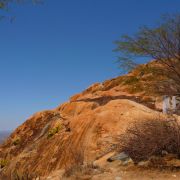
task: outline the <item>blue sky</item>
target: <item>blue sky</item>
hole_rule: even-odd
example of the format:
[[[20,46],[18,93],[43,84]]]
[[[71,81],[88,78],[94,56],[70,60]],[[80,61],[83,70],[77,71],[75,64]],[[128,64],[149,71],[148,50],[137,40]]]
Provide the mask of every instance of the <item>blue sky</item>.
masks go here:
[[[0,46],[1,53],[0,58],[0,130],[9,130],[13,129],[19,125],[31,115],[38,111],[54,108],[63,102],[68,100],[70,96],[81,91],[93,83],[102,81],[119,75],[120,71],[115,63],[117,54],[111,51],[115,48],[113,41],[117,40],[122,34],[136,32],[141,25],[153,25],[163,13],[177,13],[180,9],[180,0],[52,0],[45,0],[44,5],[36,6],[29,5],[15,6],[10,12],[12,16],[16,15],[16,19],[12,24],[6,20],[0,22],[0,37],[1,41]]]

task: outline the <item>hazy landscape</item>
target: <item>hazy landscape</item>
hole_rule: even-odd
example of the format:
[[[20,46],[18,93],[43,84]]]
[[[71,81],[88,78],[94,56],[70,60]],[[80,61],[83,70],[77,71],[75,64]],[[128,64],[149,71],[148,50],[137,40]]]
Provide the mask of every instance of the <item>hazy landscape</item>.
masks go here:
[[[0,144],[10,135],[10,131],[0,131]]]

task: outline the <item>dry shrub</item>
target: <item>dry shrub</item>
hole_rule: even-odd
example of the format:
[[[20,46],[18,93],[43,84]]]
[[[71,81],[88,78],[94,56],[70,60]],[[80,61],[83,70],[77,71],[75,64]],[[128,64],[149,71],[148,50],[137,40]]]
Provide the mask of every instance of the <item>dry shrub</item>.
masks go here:
[[[24,172],[14,171],[11,176],[11,179],[14,180],[30,180],[37,179],[38,176],[34,174],[30,174],[26,169],[26,172]]]
[[[81,171],[81,167],[83,166],[84,162],[84,148],[82,147],[81,149],[77,148],[76,150],[76,148],[72,148],[71,151],[69,148],[69,155],[71,158],[71,162],[64,162],[64,167],[65,171],[64,175],[65,177],[69,177],[73,175],[75,172],[80,171]]]
[[[3,172],[0,173],[0,179],[3,180],[33,180],[38,179],[38,175],[34,174],[36,173],[30,174],[27,169],[25,172],[21,172],[16,170],[13,171],[8,175]]]
[[[146,160],[150,158],[148,157],[162,155],[164,151],[165,152],[175,154],[179,157],[180,157],[180,125],[178,121],[173,118],[169,120],[156,119],[152,120],[145,120],[140,122],[136,122],[131,125],[126,131],[122,136],[121,134],[119,141],[118,149],[121,153],[123,151],[129,155],[135,163],[137,163],[143,160]]]
[[[78,180],[82,178],[79,177],[86,175],[91,176],[95,173],[102,172],[102,168],[101,170],[98,166],[96,166],[92,163],[85,163],[84,156],[84,152],[85,150],[83,146],[79,149],[75,149],[75,148],[69,151],[70,153],[69,155],[73,158],[70,160],[72,160],[71,164],[67,163],[64,168],[65,168],[64,176],[65,178],[70,177]]]

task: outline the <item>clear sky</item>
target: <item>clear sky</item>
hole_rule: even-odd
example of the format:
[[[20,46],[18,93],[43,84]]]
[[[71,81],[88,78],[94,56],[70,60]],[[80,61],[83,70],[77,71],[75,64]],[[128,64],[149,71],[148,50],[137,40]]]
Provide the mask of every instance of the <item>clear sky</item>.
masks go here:
[[[31,115],[38,111],[54,108],[63,102],[68,100],[70,96],[83,90],[93,83],[102,81],[119,75],[120,71],[115,63],[117,54],[111,51],[115,48],[113,41],[117,40],[122,34],[136,32],[139,26],[146,24],[151,25],[158,20],[161,14],[168,13],[176,13],[180,11],[180,0],[45,0],[44,5],[36,6],[29,5],[17,6],[11,9],[11,14],[17,18],[12,24],[6,20],[0,22],[0,104],[0,130],[9,130],[13,129],[19,125]]]

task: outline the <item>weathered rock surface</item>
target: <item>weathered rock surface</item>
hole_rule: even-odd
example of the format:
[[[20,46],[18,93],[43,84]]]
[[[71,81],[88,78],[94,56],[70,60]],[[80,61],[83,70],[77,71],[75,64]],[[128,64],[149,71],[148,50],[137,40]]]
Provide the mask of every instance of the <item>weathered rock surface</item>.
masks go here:
[[[41,112],[36,114],[19,127],[3,145],[0,150],[0,157],[9,159],[9,165],[3,170],[8,173],[13,169],[21,171],[28,170],[29,173],[36,172],[37,174],[44,175],[49,174],[51,171],[62,168],[66,165],[71,164],[75,160],[76,156],[80,156],[82,155],[77,153],[84,153],[85,157],[84,161],[90,162],[101,157],[109,152],[113,150],[113,146],[117,143],[116,140],[117,136],[124,132],[125,130],[133,121],[138,120],[145,119],[149,120],[159,116],[159,113],[133,101],[125,99],[121,99],[117,100],[112,100],[102,106],[98,106],[93,102],[71,102],[61,107],[57,110]],[[48,131],[56,126],[61,125],[61,130],[50,138],[47,139]],[[16,146],[14,143],[19,138],[19,142]],[[86,110],[82,112],[80,110],[86,106]],[[73,108],[70,107],[72,103]],[[68,127],[70,130],[67,131]]]
[[[143,74],[138,69],[125,76],[118,77],[101,83],[96,83],[81,93],[70,98],[70,101],[61,105],[55,109],[41,112],[35,114],[26,121],[14,131],[4,144],[0,146],[0,159],[4,159],[8,162],[5,168],[3,168],[0,174],[10,175],[12,172],[17,171],[21,173],[26,172],[40,176],[47,176],[54,172],[58,171],[70,166],[78,161],[81,162],[92,162],[101,163],[100,159],[107,155],[107,159],[109,158],[107,154],[113,152],[115,146],[118,142],[117,137],[124,132],[129,125],[135,121],[148,120],[163,116],[158,110],[162,110],[159,107],[160,97],[146,90],[148,86],[150,88],[147,78],[154,76],[151,72],[147,77],[147,73]],[[156,105],[156,100],[158,97],[158,108]],[[156,80],[150,80],[154,82],[158,79],[157,78]],[[133,79],[138,77],[140,79]],[[143,90],[141,86],[145,87]]]
[[[124,161],[122,162],[129,161],[131,159],[129,155],[124,152],[121,152],[121,153],[114,155],[107,159],[107,161],[111,162],[117,160]]]

